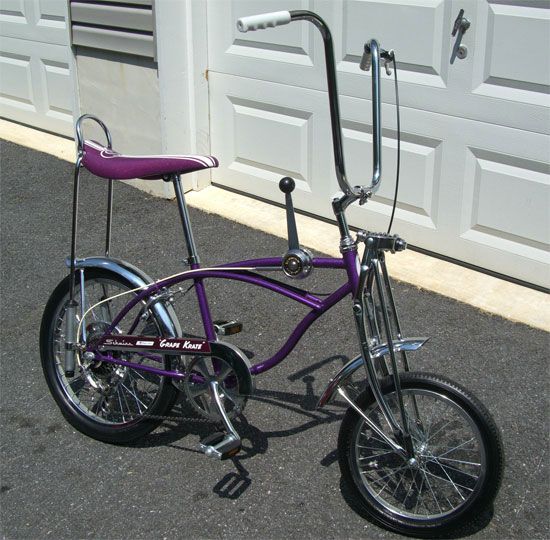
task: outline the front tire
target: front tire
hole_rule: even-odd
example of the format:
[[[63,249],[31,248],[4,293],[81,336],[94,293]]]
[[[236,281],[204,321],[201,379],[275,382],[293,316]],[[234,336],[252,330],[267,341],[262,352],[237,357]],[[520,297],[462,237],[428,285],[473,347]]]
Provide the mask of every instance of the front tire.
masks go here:
[[[74,377],[67,377],[64,370],[65,328],[66,310],[69,298],[69,276],[56,287],[48,301],[42,319],[40,335],[40,348],[43,371],[50,391],[65,418],[73,427],[92,438],[111,443],[126,443],[143,436],[155,429],[163,420],[147,418],[143,415],[166,415],[177,398],[177,391],[167,378],[148,372],[107,363],[77,361]],[[113,272],[101,269],[85,269],[84,274],[85,278],[85,310],[104,299],[134,289],[131,284]],[[123,306],[129,301],[134,293],[129,293],[104,303],[89,312],[85,325],[89,340],[100,336]],[[141,320],[133,334],[161,336],[160,326],[153,313],[149,309],[147,319]],[[160,362],[141,356],[137,353],[124,353],[125,360],[169,370],[172,360],[170,356],[159,357]],[[116,329],[117,333],[127,333],[130,323],[143,306],[142,302],[132,309]],[[80,286],[78,278],[75,287],[75,300],[80,303]],[[80,304],[77,308],[77,326],[80,321]]]
[[[374,432],[357,412],[350,407],[343,419],[338,439],[339,463],[343,478],[350,488],[357,509],[378,524],[399,533],[423,537],[437,537],[467,525],[492,504],[500,486],[504,465],[504,452],[498,428],[487,409],[469,392],[455,383],[434,374],[408,372],[400,375],[403,397],[415,451],[415,462],[411,463],[405,458],[395,452]],[[356,400],[358,407],[391,438],[391,432],[371,391],[367,388]],[[399,409],[392,376],[382,382],[382,391],[394,415],[400,421]]]

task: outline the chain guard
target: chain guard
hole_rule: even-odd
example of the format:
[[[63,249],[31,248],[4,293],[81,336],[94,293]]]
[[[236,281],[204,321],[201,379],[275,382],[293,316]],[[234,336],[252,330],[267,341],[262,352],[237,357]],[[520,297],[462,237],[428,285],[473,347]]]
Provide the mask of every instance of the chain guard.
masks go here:
[[[199,356],[191,358],[186,366],[186,376],[182,382],[183,390],[189,405],[202,416],[213,421],[220,421],[221,417],[210,394],[208,386],[209,381],[216,380],[222,392],[222,401],[227,415],[231,418],[243,412],[249,395],[254,392],[254,383],[250,371],[251,365],[247,357],[235,346],[225,342],[218,341],[210,343],[212,356]]]

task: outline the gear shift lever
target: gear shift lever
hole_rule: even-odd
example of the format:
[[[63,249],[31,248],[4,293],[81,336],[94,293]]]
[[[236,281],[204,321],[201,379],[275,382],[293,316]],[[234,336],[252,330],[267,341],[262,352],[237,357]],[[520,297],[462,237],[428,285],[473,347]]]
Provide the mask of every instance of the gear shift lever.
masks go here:
[[[312,257],[308,250],[300,248],[293,205],[291,193],[295,188],[295,181],[289,177],[285,177],[280,180],[279,185],[280,190],[285,194],[285,201],[289,248],[287,252],[284,256],[282,265],[284,273],[291,278],[302,278],[306,277],[310,274],[313,267]]]

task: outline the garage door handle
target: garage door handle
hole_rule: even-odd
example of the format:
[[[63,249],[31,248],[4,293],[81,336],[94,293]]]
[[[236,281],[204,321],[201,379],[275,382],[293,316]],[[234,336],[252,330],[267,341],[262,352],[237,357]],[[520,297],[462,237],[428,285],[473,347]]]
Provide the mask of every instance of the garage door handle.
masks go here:
[[[237,22],[237,27],[240,32],[244,32],[267,28],[287,24],[291,22],[291,15],[289,11],[280,11],[278,12],[274,12],[261,14],[240,18]]]
[[[460,59],[464,59],[467,55],[467,49],[465,45],[461,45],[462,38],[466,31],[467,31],[471,24],[469,20],[463,16],[464,14],[464,9],[461,9],[454,23],[452,33],[451,35],[456,38],[455,42],[451,56],[450,63],[453,64],[457,56]]]

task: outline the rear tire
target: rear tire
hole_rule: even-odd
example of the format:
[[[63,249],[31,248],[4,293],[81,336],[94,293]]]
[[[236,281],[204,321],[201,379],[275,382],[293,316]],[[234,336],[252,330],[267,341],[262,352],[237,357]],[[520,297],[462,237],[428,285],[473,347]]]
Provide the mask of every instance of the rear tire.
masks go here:
[[[163,420],[145,418],[141,415],[165,416],[176,401],[177,391],[168,378],[144,371],[108,363],[76,361],[74,377],[66,377],[64,367],[64,340],[66,309],[69,297],[69,278],[67,277],[57,286],[47,303],[42,319],[40,335],[40,348],[43,371],[50,391],[65,418],[73,427],[92,438],[111,443],[126,443],[143,436],[155,429]],[[131,284],[113,272],[101,269],[85,269],[86,309],[103,299],[134,288]],[[87,315],[86,326],[89,340],[96,333],[98,337],[124,305],[129,301],[134,293],[130,293],[102,304]],[[149,310],[147,319],[140,322],[133,333],[137,335],[161,335],[160,327],[153,312]],[[124,353],[125,360],[150,365],[167,370],[171,367],[172,360],[170,356],[159,357],[160,363],[135,353]],[[117,328],[117,333],[126,333],[131,322],[143,306],[142,302],[130,311]],[[80,303],[80,286],[78,278],[75,290],[75,300]],[[80,319],[80,305],[77,309],[77,326]]]
[[[400,375],[405,406],[411,427],[416,463],[411,463],[391,449],[366,423],[362,416],[350,407],[346,413],[341,425],[338,442],[339,462],[343,478],[350,488],[357,510],[376,523],[401,534],[425,537],[437,537],[466,526],[492,504],[500,486],[504,467],[504,454],[499,430],[487,409],[470,392],[453,382],[433,374],[408,372]],[[357,406],[390,437],[391,432],[369,388],[356,399]],[[382,382],[382,391],[399,422],[400,415],[392,376]],[[416,418],[414,404],[416,400],[419,414]]]

